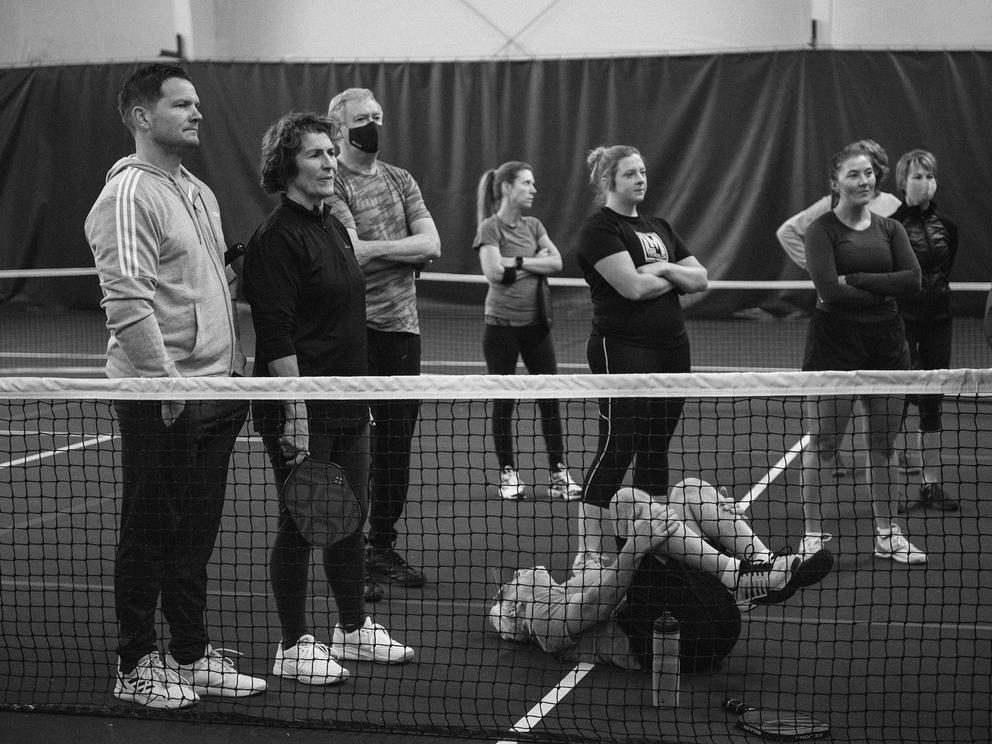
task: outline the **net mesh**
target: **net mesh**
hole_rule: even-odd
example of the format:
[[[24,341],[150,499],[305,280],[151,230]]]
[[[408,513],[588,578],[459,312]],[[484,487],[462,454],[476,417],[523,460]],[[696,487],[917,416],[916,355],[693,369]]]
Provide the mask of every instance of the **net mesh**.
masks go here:
[[[266,693],[246,698],[203,697],[197,705],[170,717],[552,741],[723,741],[739,737],[735,718],[720,706],[725,697],[742,698],[750,705],[807,712],[831,724],[833,741],[982,741],[990,729],[992,619],[987,542],[991,522],[980,500],[992,473],[992,371],[964,369],[929,373],[700,373],[688,375],[424,376],[417,378],[363,378],[135,380],[0,378],[4,450],[0,455],[0,480],[9,494],[0,500],[0,705],[6,708],[156,715],[117,700],[113,694],[118,636],[113,580],[122,491],[120,426],[114,400],[420,400],[420,420],[414,440],[408,500],[398,527],[397,550],[429,578],[423,589],[383,584],[384,597],[367,605],[375,620],[416,651],[414,662],[397,666],[344,660],[352,675],[341,686],[309,686],[271,674],[281,630],[267,569],[277,516],[276,485],[261,441],[249,423],[240,430],[231,456],[220,530],[209,561],[206,618],[213,646],[236,649],[238,669],[267,680]],[[644,400],[684,396],[686,407],[670,448],[670,483],[692,476],[726,487],[733,498],[751,505],[742,518],[771,550],[798,546],[803,534],[801,449],[805,438],[804,404],[825,415],[831,402],[854,396],[893,400],[936,392],[943,396],[943,429],[925,464],[960,508],[949,512],[920,501],[923,473],[892,466],[898,499],[909,511],[897,517],[911,543],[927,553],[927,563],[908,565],[876,556],[868,476],[862,469],[868,445],[860,410],[840,447],[841,471],[819,471],[821,499],[835,565],[823,580],[776,604],[743,613],[741,635],[718,669],[681,675],[678,708],[653,707],[651,674],[500,638],[486,619],[498,587],[522,567],[545,566],[557,581],[565,581],[576,553],[578,505],[552,496],[537,399],[559,399],[570,472],[581,482],[597,453],[600,396]],[[494,400],[515,400],[514,445],[526,499],[501,499],[489,420]],[[319,640],[329,642],[339,612],[315,550],[308,588],[307,618]],[[895,449],[905,451],[919,420],[912,406]],[[170,625],[157,618],[157,633],[167,644]]]

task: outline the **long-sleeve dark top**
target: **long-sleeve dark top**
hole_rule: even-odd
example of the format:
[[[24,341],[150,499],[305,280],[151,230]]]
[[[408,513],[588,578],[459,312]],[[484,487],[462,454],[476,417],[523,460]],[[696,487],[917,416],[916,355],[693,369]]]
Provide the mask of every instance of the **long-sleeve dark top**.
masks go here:
[[[907,232],[910,243],[922,270],[922,286],[920,294],[900,298],[898,303],[903,316],[908,320],[943,319],[950,317],[950,275],[958,248],[958,227],[948,216],[937,212],[935,203],[931,201],[924,209],[918,205],[912,206],[903,203],[891,217],[901,223]]]
[[[255,232],[246,249],[243,271],[244,295],[251,305],[256,338],[254,376],[270,376],[268,365],[273,360],[296,355],[300,376],[359,376],[367,374],[365,281],[347,232],[326,206],[321,211],[312,211],[283,196],[280,204]],[[316,416],[340,425],[351,425],[369,420],[367,403],[352,401],[308,402],[310,421]]]
[[[836,317],[858,323],[884,322],[899,315],[895,298],[919,293],[921,272],[904,227],[895,220],[871,214],[871,223],[864,231],[849,228],[831,210],[811,224],[806,236],[807,267],[818,293],[817,306],[822,311],[834,313]],[[844,276],[846,284],[839,283],[839,276]]]

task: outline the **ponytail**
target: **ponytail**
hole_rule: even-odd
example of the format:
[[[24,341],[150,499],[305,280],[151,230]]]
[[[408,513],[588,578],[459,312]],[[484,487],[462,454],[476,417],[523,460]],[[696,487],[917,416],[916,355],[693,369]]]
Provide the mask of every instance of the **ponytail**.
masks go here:
[[[497,211],[501,196],[498,191],[494,194],[496,170],[492,169],[488,169],[482,176],[479,181],[477,188],[476,210],[477,212],[477,224],[479,224]]]

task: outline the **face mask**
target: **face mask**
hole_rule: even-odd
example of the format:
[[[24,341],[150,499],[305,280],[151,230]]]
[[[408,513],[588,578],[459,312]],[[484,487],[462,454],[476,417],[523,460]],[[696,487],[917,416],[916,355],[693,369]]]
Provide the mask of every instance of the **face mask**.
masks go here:
[[[362,126],[348,129],[349,141],[352,145],[361,151],[367,153],[375,153],[379,151],[380,127],[376,122],[372,121]]]

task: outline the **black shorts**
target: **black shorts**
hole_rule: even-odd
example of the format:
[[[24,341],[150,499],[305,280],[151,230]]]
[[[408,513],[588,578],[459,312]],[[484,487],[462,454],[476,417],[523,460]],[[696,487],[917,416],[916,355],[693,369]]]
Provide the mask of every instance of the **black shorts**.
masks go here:
[[[896,316],[883,322],[859,323],[837,317],[833,313],[817,310],[812,317],[808,328],[802,369],[806,371],[895,370],[910,370],[910,356],[902,317]]]
[[[741,632],[741,615],[733,596],[714,576],[676,562],[649,555],[640,563],[625,598],[614,618],[621,630],[627,635],[632,655],[639,661],[642,669],[651,669],[652,655],[653,623],[666,609],[680,621],[680,662],[683,672],[697,672],[717,668],[734,647]]]

